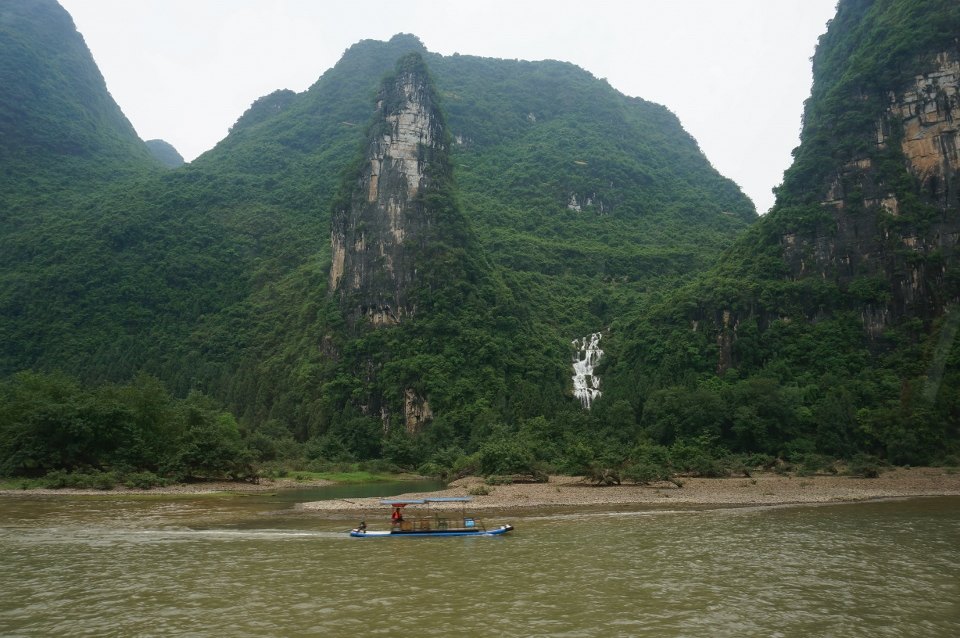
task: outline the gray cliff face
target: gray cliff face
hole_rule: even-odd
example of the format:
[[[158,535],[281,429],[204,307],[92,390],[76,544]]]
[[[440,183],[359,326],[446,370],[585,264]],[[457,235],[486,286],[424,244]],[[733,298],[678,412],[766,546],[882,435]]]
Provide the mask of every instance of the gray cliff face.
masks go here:
[[[835,280],[844,288],[866,277],[879,277],[890,283],[885,299],[863,304],[861,315],[866,329],[875,336],[894,320],[907,315],[928,319],[939,315],[950,300],[943,295],[946,267],[955,257],[960,228],[957,211],[960,200],[960,157],[958,153],[960,110],[960,61],[955,53],[941,52],[934,57],[934,64],[905,85],[891,90],[884,97],[886,104],[875,125],[874,151],[850,159],[825,187],[820,204],[833,218],[814,232],[784,234],[780,241],[792,278],[815,277]],[[903,167],[915,187],[905,202],[903,189],[883,178],[877,159],[892,148],[901,152]]]
[[[899,85],[849,98],[876,104],[874,125],[863,130],[858,153],[845,157],[842,165],[815,190],[820,214],[814,223],[785,224],[793,229],[775,234],[786,267],[784,277],[789,280],[816,279],[836,285],[846,307],[858,313],[866,334],[874,339],[906,318],[916,318],[928,325],[960,300],[960,289],[955,272],[960,256],[960,127],[960,50],[935,51],[923,57],[916,74]],[[733,350],[742,321],[752,319],[762,331],[773,321],[787,321],[804,317],[789,317],[756,298],[748,309],[721,308],[692,322],[693,331],[708,326],[716,329],[719,374],[735,365]],[[808,300],[804,319],[813,321],[838,309]]]
[[[433,91],[419,56],[410,56],[411,63],[402,59],[396,76],[386,81],[378,96],[376,113],[365,160],[348,205],[334,211],[331,231],[332,261],[329,278],[329,290],[339,298],[349,318],[354,322],[366,318],[375,326],[396,324],[416,313],[416,304],[411,293],[418,279],[417,254],[426,244],[430,230],[430,213],[423,201],[433,185],[431,176],[448,169],[433,164],[446,162],[443,121],[436,106]]]
[[[906,159],[909,172],[918,180],[921,190],[941,209],[956,208],[960,202],[958,141],[960,137],[957,126],[960,120],[960,60],[957,53],[942,52],[936,56],[936,66],[926,73],[916,76],[914,81],[900,93],[891,93],[886,120],[892,126],[898,123],[903,127],[900,145]],[[878,145],[888,144],[882,122],[878,127]],[[886,206],[895,214],[896,204]]]

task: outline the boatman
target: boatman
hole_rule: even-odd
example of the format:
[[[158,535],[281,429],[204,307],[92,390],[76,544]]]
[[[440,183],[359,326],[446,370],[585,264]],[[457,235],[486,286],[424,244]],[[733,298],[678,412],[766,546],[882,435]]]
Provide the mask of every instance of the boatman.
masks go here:
[[[396,505],[391,517],[393,527],[394,526],[400,526],[403,520],[403,517],[399,506]]]

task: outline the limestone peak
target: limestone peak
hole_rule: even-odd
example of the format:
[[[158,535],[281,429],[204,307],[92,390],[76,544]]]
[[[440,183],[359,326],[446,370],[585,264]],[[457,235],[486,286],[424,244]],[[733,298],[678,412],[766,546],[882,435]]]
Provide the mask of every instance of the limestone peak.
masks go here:
[[[428,194],[440,186],[438,178],[450,173],[446,152],[448,147],[443,118],[436,105],[435,93],[423,59],[418,53],[409,53],[398,60],[395,73],[384,80],[376,100],[376,110],[367,136],[365,157],[352,184],[350,197],[334,208],[331,241],[333,256],[329,280],[329,290],[338,295],[351,319],[369,318],[374,325],[391,325],[416,312],[416,304],[410,293],[418,278],[417,256],[428,245],[432,218],[436,214]]]

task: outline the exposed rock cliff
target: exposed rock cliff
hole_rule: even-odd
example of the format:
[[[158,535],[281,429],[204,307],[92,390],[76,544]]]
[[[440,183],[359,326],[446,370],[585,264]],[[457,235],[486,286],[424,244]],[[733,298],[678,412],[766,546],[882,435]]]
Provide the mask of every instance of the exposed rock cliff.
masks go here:
[[[914,81],[900,93],[890,93],[890,104],[885,115],[878,126],[878,145],[885,145],[889,136],[885,131],[888,127],[902,126],[900,142],[910,173],[918,180],[921,190],[942,209],[956,207],[959,202],[957,177],[960,160],[958,153],[958,133],[957,122],[960,118],[960,95],[957,90],[960,79],[960,61],[957,50],[938,53],[934,68],[916,76]],[[898,214],[897,202],[880,202],[891,214]]]
[[[331,226],[331,262],[328,285],[358,343],[344,359],[362,377],[365,391],[353,396],[363,414],[380,416],[385,432],[399,425],[411,434],[421,430],[444,405],[433,401],[436,392],[448,395],[462,369],[445,367],[450,355],[465,364],[490,351],[483,334],[492,335],[491,320],[504,293],[456,201],[449,158],[450,141],[427,68],[419,52],[400,57],[394,74],[383,81],[363,154],[335,201]],[[442,326],[443,338],[436,338],[436,326]]]
[[[834,281],[844,288],[855,287],[866,277],[881,278],[890,284],[875,299],[866,298],[861,311],[864,325],[871,334],[878,335],[891,320],[907,315],[928,318],[938,315],[954,296],[943,286],[947,263],[953,263],[960,230],[960,216],[957,212],[960,163],[957,122],[960,117],[960,57],[954,49],[917,57],[917,74],[904,83],[879,93],[864,94],[860,100],[876,103],[878,113],[874,130],[864,131],[863,153],[849,157],[827,182],[820,197],[820,204],[830,217],[809,232],[786,232],[782,237],[783,252],[792,278],[812,276]]]
[[[328,289],[338,295],[353,320],[365,317],[375,325],[392,325],[416,313],[416,302],[411,293],[418,279],[418,252],[426,247],[431,231],[431,217],[437,213],[430,209],[429,193],[436,186],[433,176],[450,173],[446,158],[447,144],[443,122],[425,66],[419,54],[410,54],[398,63],[396,75],[385,82],[378,96],[375,120],[371,128],[366,156],[351,197],[334,211],[331,234],[332,260]]]
[[[813,61],[814,84],[805,106],[801,144],[794,152],[795,162],[785,173],[773,210],[750,230],[716,270],[717,279],[703,282],[687,316],[694,332],[702,332],[715,354],[717,372],[745,365],[763,366],[763,359],[753,359],[769,327],[778,335],[794,321],[812,326],[832,317],[859,318],[864,337],[880,349],[879,337],[911,324],[910,340],[933,328],[949,306],[960,300],[957,247],[960,236],[960,160],[957,123],[960,116],[960,41],[957,37],[960,5],[949,0],[927,0],[919,4],[898,0],[840,0],[836,17],[820,40]]]

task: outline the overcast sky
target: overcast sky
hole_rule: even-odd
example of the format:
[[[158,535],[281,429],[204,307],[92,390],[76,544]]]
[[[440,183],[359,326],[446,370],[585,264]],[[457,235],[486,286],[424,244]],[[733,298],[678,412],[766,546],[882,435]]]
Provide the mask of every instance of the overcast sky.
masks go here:
[[[173,144],[188,161],[214,146],[254,100],[279,88],[304,91],[354,43],[363,39],[386,40],[399,32],[416,34],[431,52],[531,60],[554,59],[571,62],[608,81],[616,90],[668,106],[697,140],[709,160],[723,174],[735,180],[763,214],[773,203],[771,188],[780,183],[798,142],[803,102],[810,94],[810,61],[817,39],[834,13],[836,0],[481,0],[363,0],[60,0],[85,38],[113,96],[143,139],[161,138]]]

